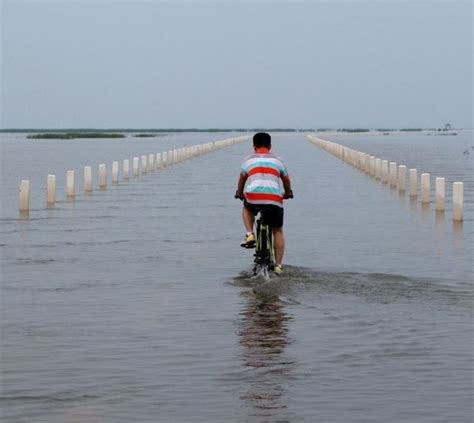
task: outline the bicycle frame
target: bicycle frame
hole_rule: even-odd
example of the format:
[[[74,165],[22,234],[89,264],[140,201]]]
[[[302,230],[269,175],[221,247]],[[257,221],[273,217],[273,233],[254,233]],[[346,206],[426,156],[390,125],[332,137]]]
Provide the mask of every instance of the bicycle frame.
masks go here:
[[[260,213],[260,217],[256,220],[256,238],[254,258],[254,264],[253,271],[254,275],[258,275],[262,274],[264,277],[269,278],[269,273],[274,267],[274,256],[272,234],[272,229],[270,225],[262,223],[262,217]]]

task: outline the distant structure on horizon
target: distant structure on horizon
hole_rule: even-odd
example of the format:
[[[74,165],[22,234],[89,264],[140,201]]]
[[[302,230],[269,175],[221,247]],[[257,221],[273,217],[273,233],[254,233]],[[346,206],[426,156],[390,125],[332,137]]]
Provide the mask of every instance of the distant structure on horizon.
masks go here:
[[[450,123],[446,123],[445,126],[444,130],[447,131],[452,129],[452,127]]]

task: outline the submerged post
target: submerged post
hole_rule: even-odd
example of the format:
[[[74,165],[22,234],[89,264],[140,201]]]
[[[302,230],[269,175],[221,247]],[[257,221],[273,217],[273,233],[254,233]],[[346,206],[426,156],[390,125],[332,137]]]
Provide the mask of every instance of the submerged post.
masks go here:
[[[84,191],[88,192],[92,191],[92,170],[90,166],[85,166],[84,169]]]
[[[99,167],[99,187],[102,188],[102,189],[106,187],[106,165],[104,164],[100,164]]]
[[[406,171],[407,167],[404,165],[400,165],[399,168],[399,182],[398,180],[399,186],[399,191],[405,191],[406,179]]]
[[[71,198],[75,196],[75,185],[74,180],[75,174],[74,170],[69,170],[68,172],[67,170],[66,181],[66,189],[67,197]]]
[[[138,157],[134,157],[133,160],[133,175],[135,176],[139,176],[139,159]]]
[[[155,169],[155,155],[153,154],[149,154],[148,157],[149,169],[150,171],[154,171]]]
[[[380,158],[376,158],[375,161],[375,177],[376,179],[380,179],[381,177],[381,160]]]
[[[463,182],[454,182],[453,185],[453,220],[456,221],[462,221],[463,219]]]
[[[445,178],[439,177],[437,177],[435,181],[435,185],[436,205],[436,210],[439,211],[444,211],[445,209]]]
[[[374,156],[370,156],[369,161],[369,172],[371,176],[375,176],[375,158]]]
[[[112,183],[118,183],[119,179],[118,172],[119,174],[119,166],[117,161],[114,161],[112,164]]]
[[[19,211],[22,212],[28,212],[29,210],[30,185],[30,181],[28,180],[22,180],[20,184],[19,199]]]
[[[397,163],[395,162],[390,162],[390,185],[392,188],[396,188],[397,186]]]
[[[424,203],[429,203],[430,201],[430,174],[424,172],[421,176],[421,202]]]
[[[382,166],[381,171],[382,172],[381,179],[383,183],[387,183],[388,181],[388,161],[386,160],[382,160],[381,165]]]
[[[409,170],[410,176],[410,196],[413,197],[417,197],[417,169],[411,169]]]
[[[123,176],[124,180],[128,180],[129,179],[130,171],[130,164],[129,159],[125,159],[124,161],[123,159]]]
[[[51,205],[55,203],[56,193],[56,176],[54,175],[48,175],[47,178],[47,204]]]

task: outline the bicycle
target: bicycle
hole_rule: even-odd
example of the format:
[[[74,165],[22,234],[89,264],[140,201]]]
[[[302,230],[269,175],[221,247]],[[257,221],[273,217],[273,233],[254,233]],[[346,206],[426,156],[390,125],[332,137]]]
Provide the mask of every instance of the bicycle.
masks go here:
[[[266,279],[270,279],[270,272],[274,270],[275,265],[275,261],[273,243],[272,228],[270,224],[264,223],[265,205],[257,208],[255,215],[258,216],[255,223],[255,236],[256,236],[253,266],[253,276],[262,276]],[[284,196],[285,199],[293,198],[293,193],[291,190],[289,194]],[[243,197],[240,193],[236,192],[235,197],[243,201]]]

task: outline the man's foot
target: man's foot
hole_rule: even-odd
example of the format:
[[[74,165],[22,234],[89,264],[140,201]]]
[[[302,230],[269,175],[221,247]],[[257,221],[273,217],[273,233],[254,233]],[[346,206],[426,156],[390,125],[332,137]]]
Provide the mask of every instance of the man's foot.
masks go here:
[[[276,275],[281,275],[283,272],[282,266],[281,264],[277,264],[275,265],[273,270]]]
[[[254,248],[255,244],[255,237],[253,233],[248,233],[250,234],[246,234],[244,241],[240,244],[241,247],[246,248]]]

